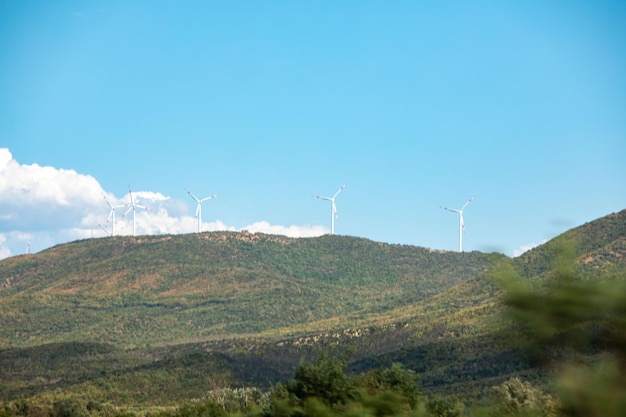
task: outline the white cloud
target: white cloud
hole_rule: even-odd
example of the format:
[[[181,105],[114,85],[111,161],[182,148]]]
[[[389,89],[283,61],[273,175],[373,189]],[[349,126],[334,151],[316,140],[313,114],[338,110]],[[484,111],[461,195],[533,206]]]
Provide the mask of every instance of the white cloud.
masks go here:
[[[137,192],[132,192],[133,198],[137,204],[140,200],[148,200],[154,202],[161,202],[170,200],[170,197],[165,196],[158,192],[142,191]],[[129,201],[129,197],[127,197],[126,200]]]
[[[51,167],[43,167],[36,164],[30,165],[21,165],[14,160],[9,150],[5,148],[0,148],[0,194],[4,199],[8,199],[15,205],[20,205],[25,203],[36,204],[47,204],[63,206],[74,205],[75,201],[93,201],[101,195],[103,191],[96,180],[90,176],[79,174],[73,170],[58,169]]]
[[[284,235],[290,237],[314,237],[329,233],[329,230],[322,226],[317,225],[313,226],[300,226],[294,225],[290,226],[272,225],[265,221],[259,221],[242,228],[252,233],[260,233]]]
[[[134,203],[147,208],[132,210],[128,193],[120,198],[104,190],[95,178],[69,170],[33,165],[20,165],[7,148],[0,148],[0,231],[0,260],[9,256],[25,253],[28,242],[33,241],[29,252],[34,253],[54,245],[80,239],[107,236],[113,225],[107,219],[111,211],[103,196],[115,207],[115,235],[133,235],[133,213],[134,215],[136,235],[194,233],[197,229],[197,219],[189,214],[189,207],[183,202],[153,191],[132,191]],[[291,226],[273,225],[266,221],[259,221],[240,228],[227,225],[219,220],[202,223],[202,231],[231,231],[242,230],[295,237],[306,237],[319,236],[329,232],[324,226]]]
[[[7,148],[0,148],[0,228],[7,231],[14,227],[18,230],[32,230],[45,229],[49,227],[71,227],[75,222],[94,210],[100,203],[103,191],[98,182],[91,176],[79,174],[73,170],[58,169],[51,167],[43,167],[36,164],[28,165],[21,165],[15,160]]]
[[[6,242],[6,238],[7,237],[2,234],[0,234],[0,259],[3,259],[8,257],[11,256],[11,251],[9,247],[7,246]]]
[[[545,243],[549,240],[545,239],[538,243],[531,243],[526,245],[522,245],[522,246],[518,248],[513,250],[513,257],[516,257],[521,255],[527,251],[532,249]]]

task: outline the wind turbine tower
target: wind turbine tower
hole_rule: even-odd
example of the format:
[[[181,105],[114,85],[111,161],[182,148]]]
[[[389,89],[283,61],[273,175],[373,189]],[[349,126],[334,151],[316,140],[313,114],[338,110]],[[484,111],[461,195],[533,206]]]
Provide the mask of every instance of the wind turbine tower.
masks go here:
[[[339,189],[332,197],[327,197],[316,195],[312,196],[319,199],[326,200],[331,202],[331,235],[334,234],[334,224],[335,220],[338,216],[337,210],[336,208],[335,199],[340,192],[345,188],[346,184],[343,184]]]
[[[107,198],[105,194],[104,198],[111,210],[109,215],[107,219],[107,224],[110,220],[111,222],[111,230],[110,232],[100,225],[101,228],[107,232],[110,236],[114,236],[115,234],[115,226],[116,214],[116,210],[120,208],[127,207],[124,205],[118,205],[114,206]]]
[[[133,235],[134,237],[136,233],[135,214],[137,208],[148,210],[148,208],[144,206],[138,204],[134,201],[130,187],[129,186],[130,206],[129,208],[123,216],[124,218],[132,209],[133,215]]]
[[[217,193],[210,196],[206,197],[202,199],[199,199],[188,190],[186,190],[189,195],[197,202],[197,207],[195,216],[197,219],[197,232],[201,234],[202,216],[202,203],[210,199],[217,197]]]
[[[462,237],[465,229],[464,225],[463,216],[463,210],[471,203],[475,196],[471,196],[460,209],[453,209],[445,207],[441,207],[442,209],[454,212],[459,214],[459,252],[462,252]]]

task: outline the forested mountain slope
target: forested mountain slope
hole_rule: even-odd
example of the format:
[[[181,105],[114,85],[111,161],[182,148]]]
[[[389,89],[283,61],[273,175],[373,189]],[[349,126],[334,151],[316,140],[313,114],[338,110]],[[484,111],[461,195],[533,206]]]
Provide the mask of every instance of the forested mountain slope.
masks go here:
[[[537,371],[520,350],[524,343],[523,334],[517,332],[503,304],[503,298],[506,294],[503,278],[511,276],[511,270],[517,273],[517,279],[531,284],[544,283],[556,272],[570,269],[574,278],[580,278],[587,282],[626,281],[626,210],[601,218],[573,229],[515,259],[502,259],[495,263],[492,269],[415,305],[410,316],[412,334],[401,346],[357,361],[364,367],[376,367],[397,361],[422,372],[422,380],[425,387],[444,387],[449,391],[459,390],[465,393],[477,387],[483,387],[513,375],[523,374],[532,378]],[[575,300],[583,309],[583,300]]]
[[[58,390],[102,401],[118,400],[126,404],[158,404],[198,397],[214,386],[269,386],[290,376],[298,362],[316,357],[321,351],[350,352],[350,370],[359,372],[399,362],[420,374],[423,390],[478,395],[486,388],[514,375],[538,376],[516,347],[517,337],[503,313],[501,271],[517,270],[521,278],[530,282],[544,279],[561,253],[569,252],[583,278],[591,279],[611,277],[626,278],[626,210],[577,227],[513,260],[498,254],[441,252],[412,246],[391,245],[345,236],[296,239],[260,234],[220,232],[173,236],[121,237],[86,240],[58,246],[40,253],[0,260],[0,399],[28,397]]]
[[[540,276],[550,269],[560,253],[564,251],[579,264],[581,272],[591,277],[600,273],[623,273],[626,269],[626,209],[603,217],[570,230],[514,259],[514,263],[522,275],[527,278]]]
[[[499,256],[479,253],[437,252],[418,247],[382,244],[363,239],[341,236],[298,239],[259,234],[220,232],[171,236],[121,237],[85,240],[55,247],[41,253],[7,259],[0,262],[0,318],[3,324],[0,334],[3,346],[23,346],[49,342],[84,340],[115,343],[119,345],[138,346],[230,337],[268,332],[298,332],[299,328],[313,329],[343,326],[344,322],[358,320],[396,308],[411,305],[463,282],[488,269]]]

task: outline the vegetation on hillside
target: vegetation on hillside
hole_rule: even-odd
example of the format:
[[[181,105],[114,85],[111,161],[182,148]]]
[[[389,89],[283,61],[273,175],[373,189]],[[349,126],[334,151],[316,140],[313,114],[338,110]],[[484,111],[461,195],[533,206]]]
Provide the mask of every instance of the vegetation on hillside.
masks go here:
[[[226,339],[253,334],[272,337],[341,328],[368,321],[370,317],[417,303],[474,277],[489,267],[497,255],[445,253],[436,253],[423,248],[375,243],[364,239],[337,236],[303,239],[244,233],[220,232],[173,236],[121,237],[87,240],[59,246],[35,255],[0,261],[0,280],[4,285],[0,292],[0,347],[24,347],[45,343],[87,340],[127,347],[153,346],[212,339]]]
[[[11,258],[0,263],[0,333],[5,343],[0,351],[0,417],[96,416],[149,415],[164,417],[249,415],[270,416],[376,415],[472,416],[519,415],[537,416],[618,415],[626,408],[626,309],[626,211],[586,224],[513,260],[498,255],[442,253],[339,236],[305,239],[230,233],[208,233],[178,237],[118,238],[76,242],[35,255]],[[274,309],[271,314],[258,310],[263,304]]]
[[[570,251],[569,258],[571,262],[570,267],[575,268],[578,275],[587,278],[593,278],[599,275],[611,275],[623,273],[626,269],[626,209],[577,227],[527,252],[513,260],[513,264],[523,278],[545,277],[545,274],[554,269],[555,259],[559,259],[564,248]]]

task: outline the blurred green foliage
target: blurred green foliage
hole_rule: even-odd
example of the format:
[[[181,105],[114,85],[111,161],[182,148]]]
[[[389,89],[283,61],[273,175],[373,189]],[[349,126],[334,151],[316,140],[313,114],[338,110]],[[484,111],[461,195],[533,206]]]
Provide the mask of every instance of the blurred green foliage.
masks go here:
[[[624,271],[604,275],[601,279],[587,279],[581,274],[576,262],[577,243],[563,240],[557,248],[552,267],[541,285],[532,285],[509,273],[504,281],[509,289],[503,300],[515,325],[513,331],[523,343],[524,350],[533,361],[543,366],[551,372],[560,406],[560,413],[569,416],[626,416],[626,285]]]
[[[426,407],[429,413],[429,415],[437,417],[462,417],[464,414],[465,406],[459,399],[452,397],[445,398],[447,397],[436,396],[427,402]]]

